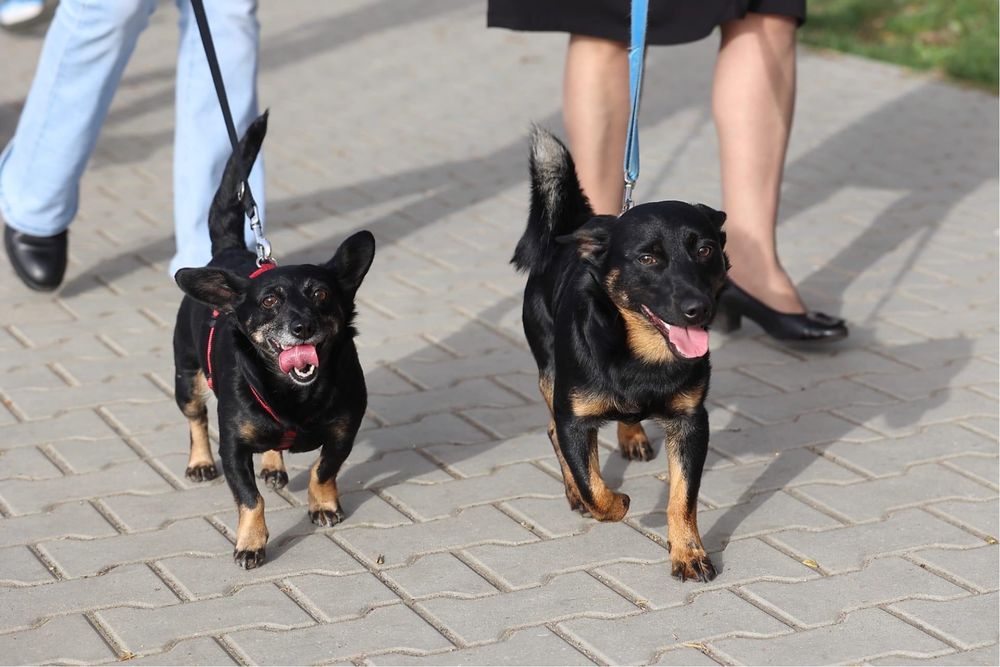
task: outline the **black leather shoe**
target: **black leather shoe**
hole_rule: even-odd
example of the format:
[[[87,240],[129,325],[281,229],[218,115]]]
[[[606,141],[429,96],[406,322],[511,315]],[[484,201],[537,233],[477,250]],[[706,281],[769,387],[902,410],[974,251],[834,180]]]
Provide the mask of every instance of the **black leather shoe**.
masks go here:
[[[849,332],[844,320],[818,312],[794,313],[783,313],[770,308],[729,281],[720,296],[718,312],[714,322],[718,329],[728,332],[739,328],[744,315],[759,325],[769,335],[777,340],[812,342],[830,342],[840,340],[847,337]]]
[[[19,232],[9,226],[5,226],[4,233],[6,253],[15,271],[24,284],[32,289],[40,291],[53,291],[60,285],[64,277],[67,263],[67,230],[50,237],[38,237]]]

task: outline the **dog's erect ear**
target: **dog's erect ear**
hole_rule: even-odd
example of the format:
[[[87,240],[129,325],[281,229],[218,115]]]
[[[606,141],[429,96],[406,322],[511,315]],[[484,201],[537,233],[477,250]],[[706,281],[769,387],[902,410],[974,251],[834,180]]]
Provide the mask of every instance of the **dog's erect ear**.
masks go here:
[[[331,260],[323,266],[334,273],[341,288],[352,298],[372,264],[375,251],[375,238],[368,230],[363,230],[352,235],[342,243]]]
[[[608,230],[603,226],[588,224],[571,234],[560,236],[555,239],[557,243],[566,244],[573,243],[577,245],[578,252],[582,260],[595,265],[600,264],[606,251],[610,235]]]
[[[720,229],[728,217],[725,212],[714,209],[704,204],[699,203],[694,205],[695,208]]]
[[[224,269],[212,268],[186,268],[178,271],[175,276],[175,281],[185,293],[200,302],[224,312],[232,312],[237,305],[243,300],[246,291],[250,284],[250,280]]]
[[[700,203],[693,206],[700,212],[719,229],[720,244],[723,248],[725,246],[727,237],[725,232],[720,230],[728,217],[725,212],[717,210]]]

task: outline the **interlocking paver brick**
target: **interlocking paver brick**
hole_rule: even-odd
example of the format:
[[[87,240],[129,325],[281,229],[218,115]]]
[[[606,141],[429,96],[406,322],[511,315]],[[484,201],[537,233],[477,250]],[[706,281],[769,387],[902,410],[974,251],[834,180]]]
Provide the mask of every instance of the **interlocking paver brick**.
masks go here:
[[[123,494],[138,495],[149,495],[168,491],[173,488],[151,467],[143,461],[133,461],[93,472],[58,478],[37,480],[23,480],[17,479],[0,482],[0,497],[16,514],[26,514],[41,511],[56,504],[88,498]]]
[[[73,473],[87,473],[105,469],[116,464],[135,461],[138,456],[136,452],[120,438],[116,437],[93,441],[71,440],[64,440],[53,443],[48,446],[60,460],[66,464]]]
[[[913,560],[927,564],[935,569],[946,573],[949,577],[962,583],[970,588],[983,592],[997,590],[1000,585],[1000,549],[994,544],[971,549],[958,550],[952,549],[927,549],[916,552],[909,557]]]
[[[682,647],[663,651],[658,658],[649,663],[653,665],[673,665],[678,666],[703,665],[711,667],[720,664],[699,650],[687,647]]]
[[[247,572],[234,565],[231,552],[210,558],[190,556],[180,556],[162,559],[159,564],[165,572],[179,582],[192,596],[199,598],[230,593],[248,585],[277,580],[291,575],[311,573],[338,575],[352,574],[362,571],[363,567],[323,534],[302,534],[285,537],[273,531],[266,549],[267,559],[263,566]]]
[[[997,491],[1000,483],[1000,472],[997,467],[998,461],[998,456],[994,453],[990,455],[968,455],[958,456],[941,463],[944,467],[955,470],[981,482]]]
[[[407,566],[386,571],[385,575],[412,598],[418,598],[445,595],[457,597],[474,597],[495,593],[497,589],[479,574],[449,552],[424,556]]]
[[[963,589],[900,558],[892,557],[873,561],[863,570],[792,584],[777,582],[760,582],[743,587],[744,592],[765,607],[794,620],[802,626],[817,626],[834,622],[841,614],[865,607],[869,607],[912,597],[947,599],[959,597],[967,594]]]
[[[874,658],[890,655],[906,658],[928,656],[947,650],[947,645],[880,609],[867,609],[853,612],[842,622],[834,625],[799,632],[769,639],[735,638],[711,641],[711,647],[721,655],[737,664],[798,665],[804,655],[820,664],[859,664]]]
[[[363,460],[384,452],[447,443],[471,443],[482,442],[488,438],[483,432],[457,416],[447,413],[431,414],[409,424],[376,428],[360,432],[351,456]]]
[[[370,664],[381,665],[527,665],[587,665],[594,664],[578,650],[544,627],[535,627],[515,632],[501,642],[442,653],[434,653],[424,656],[411,656],[400,654],[386,654],[369,660]]]
[[[889,410],[883,408],[867,406],[851,406],[836,409],[836,413],[871,430],[888,435],[901,435],[918,431],[922,427],[934,424],[952,422],[971,417],[996,415],[996,401],[966,389],[941,390],[928,397],[906,402]]]
[[[0,586],[12,584],[19,585],[49,583],[55,579],[46,565],[26,546],[0,547],[0,563],[3,563],[3,568],[0,574]]]
[[[867,443],[853,443],[837,442],[820,446],[825,456],[863,470],[871,476],[889,476],[903,473],[909,466],[959,456],[965,453],[996,453],[997,441],[952,424],[944,424],[929,427],[919,433]]]
[[[6,425],[0,435],[0,446],[7,448],[25,447],[64,440],[79,440],[85,443],[116,436],[110,426],[93,411],[84,410],[68,412],[45,420],[23,421]]]
[[[998,375],[997,365],[969,359],[954,361],[944,365],[925,368],[921,370],[895,373],[890,375],[875,375],[859,379],[863,383],[894,396],[904,399],[916,399],[929,396],[942,389],[974,386],[978,384],[995,383]]]
[[[320,575],[308,575],[289,577],[284,583],[293,587],[301,598],[307,599],[326,616],[326,620],[342,620],[364,616],[374,608],[401,603],[400,598],[388,587],[374,575],[368,572],[357,573],[357,574],[335,577]]]
[[[718,551],[727,543],[732,540],[763,535],[796,528],[809,529],[833,528],[842,525],[839,521],[782,492],[755,495],[749,502],[718,509],[700,509],[698,513],[698,524],[705,547],[710,551]],[[626,517],[626,521],[643,531],[666,536],[666,516],[664,511],[639,517],[632,518]]]
[[[129,665],[175,665],[179,666],[192,665],[230,665],[237,664],[215,639],[208,637],[202,637],[196,639],[181,641],[165,652],[152,654],[146,657],[134,658],[129,660]]]
[[[0,519],[0,546],[35,543],[45,540],[66,537],[77,537],[86,538],[116,535],[118,531],[88,502],[67,502],[43,513],[4,518]]]
[[[232,495],[222,479],[180,491],[175,491],[169,495],[169,499],[159,494],[151,495],[123,495],[104,498],[102,502],[109,508],[114,516],[131,530],[142,531],[163,527],[172,522],[227,510],[236,511]],[[269,493],[265,498],[265,503],[270,510],[289,506],[286,500]]]
[[[1000,537],[1000,502],[996,498],[979,502],[960,500],[937,502],[927,507],[933,512],[945,516],[986,536],[996,538]]]
[[[39,549],[70,577],[77,577],[93,575],[124,563],[156,560],[179,554],[210,555],[232,552],[232,543],[215,528],[202,519],[191,519],[176,522],[160,531],[136,533],[100,539],[82,540],[60,540],[43,543]]]
[[[935,464],[913,466],[903,475],[861,482],[847,487],[835,487],[819,484],[800,487],[797,492],[859,522],[879,519],[888,512],[910,506],[955,499],[986,499],[995,497],[996,493],[954,472]]]
[[[392,396],[370,397],[369,408],[388,422],[395,425],[407,423],[429,414],[482,406],[497,408],[507,408],[522,405],[522,400],[493,382],[485,379],[469,379],[446,388]]]
[[[603,661],[614,664],[636,664],[648,662],[664,649],[686,643],[705,641],[716,636],[723,636],[736,632],[749,636],[774,636],[792,632],[789,627],[728,591],[713,591],[697,596],[691,603],[614,620],[592,619],[571,620],[559,624],[570,637],[595,654]]]
[[[968,547],[982,545],[982,539],[943,521],[930,518],[922,509],[909,509],[896,512],[884,521],[844,527],[822,532],[804,531],[786,531],[772,537],[773,542],[802,557],[817,561],[826,572],[832,573],[858,569],[875,557],[904,553],[929,546]]]
[[[888,406],[898,403],[898,399],[886,393],[864,386],[854,381],[837,378],[825,381],[819,384],[798,390],[793,390],[776,396],[771,394],[744,396],[729,398],[711,397],[712,401],[763,423],[777,423],[795,420],[804,414],[857,405]],[[713,379],[713,391],[717,380]]]
[[[115,654],[86,618],[80,614],[53,618],[36,627],[7,634],[0,634],[0,654],[6,664],[48,664],[90,662],[98,662],[118,659]]]
[[[337,474],[337,482],[340,493],[348,493],[358,489],[392,487],[409,482],[423,484],[448,481],[454,478],[429,459],[414,451],[404,450],[384,454],[380,458],[364,460],[359,458],[353,461],[353,454]],[[294,470],[305,470],[311,467],[316,457],[288,457],[285,464],[290,473]],[[303,478],[303,482],[307,483],[307,478]]]
[[[291,655],[302,664],[329,663],[371,653],[402,651],[421,652],[444,649],[453,645],[417,614],[403,605],[393,605],[388,607],[376,609],[362,618],[279,633],[263,630],[237,632],[230,635],[231,641],[257,663],[272,664],[286,662]]]
[[[864,442],[880,438],[876,433],[826,413],[805,414],[794,421],[765,426],[742,428],[737,431],[723,430],[712,434],[709,446],[742,463],[747,463],[771,458],[775,453],[795,448],[837,441]]]
[[[18,409],[30,419],[36,420],[52,417],[63,411],[87,409],[114,403],[147,403],[162,402],[164,398],[163,391],[146,378],[141,376],[131,376],[123,378],[118,378],[114,381],[77,387],[64,387],[48,389],[20,389],[12,392],[11,398]]]
[[[593,527],[585,533],[567,538],[540,541],[516,546],[496,545],[484,545],[463,550],[468,557],[511,588],[522,588],[540,585],[554,575],[619,561],[650,563],[669,561],[669,553],[666,549],[625,524],[599,524],[595,521]]]
[[[748,365],[741,367],[741,371],[788,391],[798,391],[819,385],[828,380],[884,373],[897,373],[908,370],[904,365],[863,349],[846,349],[830,356],[798,363],[794,365]]]
[[[113,608],[98,612],[98,617],[109,626],[125,647],[136,653],[164,649],[172,642],[201,635],[214,634],[255,627],[286,629],[311,625],[315,621],[274,585],[266,584],[240,589],[227,598],[217,598],[146,609]]]
[[[998,609],[998,593],[971,596],[949,601],[917,600],[909,600],[893,604],[888,607],[920,627],[926,627],[944,636],[962,648],[968,649],[996,644],[1000,638],[1000,632],[992,614]]]
[[[130,607],[148,607],[177,603],[177,597],[146,565],[130,565],[118,568],[102,576],[55,582],[37,586],[7,589],[4,595],[5,603],[0,609],[0,631],[6,631],[26,626],[46,617],[113,606]]]
[[[579,513],[571,510],[565,497],[559,498],[522,498],[506,502],[502,504],[505,510],[529,526],[532,530],[551,538],[564,537],[584,532],[592,528],[596,522],[593,518],[585,517]]]
[[[471,600],[461,600],[450,598],[436,598],[421,602],[420,606],[469,643],[481,643],[498,640],[505,631],[545,623],[576,616],[589,616],[605,618],[627,614],[637,609],[630,602],[585,572],[576,572],[556,577],[543,586]]]
[[[1000,645],[995,645],[990,647],[968,651],[957,651],[936,657],[927,659],[901,658],[893,657],[873,660],[871,664],[882,665],[957,665],[961,666],[974,665],[993,665],[1000,662]]]
[[[695,591],[688,583],[680,581],[669,575],[669,566],[667,562],[647,564],[630,562],[621,562],[601,566],[593,571],[606,580],[613,582],[616,588],[626,591],[651,608],[663,608],[681,604],[694,592],[700,593],[709,588],[729,587],[741,583],[748,583],[763,579],[770,580],[803,581],[821,576],[812,569],[757,539],[733,541],[723,551],[712,553],[710,557],[718,572],[718,577],[709,584],[699,584]]]
[[[384,490],[384,494],[421,520],[425,521],[444,517],[458,509],[515,498],[530,496],[557,497],[565,495],[563,484],[531,464],[516,464],[500,469],[491,475],[457,480],[430,485],[400,484]]]
[[[475,444],[430,446],[425,449],[432,457],[463,476],[472,477],[488,474],[500,467],[517,463],[554,458],[552,447],[544,433],[536,434],[529,433],[518,437],[500,441],[493,441]]]
[[[0,450],[0,480],[9,479],[40,479],[61,477],[63,474],[57,466],[36,447],[23,447],[9,450]]]
[[[373,562],[381,556],[385,565],[404,564],[415,556],[486,543],[522,543],[537,540],[533,534],[493,507],[483,506],[470,508],[455,516],[429,522],[386,528],[358,528],[346,529],[337,533],[337,539],[352,551]]]
[[[827,483],[832,484],[856,482],[864,479],[853,472],[820,457],[808,449],[792,449],[773,456],[769,460],[756,463],[708,470],[703,474],[700,495],[701,499],[719,507],[745,501],[762,492],[814,483]]]

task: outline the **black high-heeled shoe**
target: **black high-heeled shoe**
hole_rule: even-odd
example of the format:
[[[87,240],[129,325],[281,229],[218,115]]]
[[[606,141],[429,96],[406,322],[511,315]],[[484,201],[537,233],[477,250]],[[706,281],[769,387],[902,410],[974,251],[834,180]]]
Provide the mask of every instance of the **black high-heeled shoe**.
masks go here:
[[[810,311],[805,313],[785,313],[774,310],[747,293],[729,280],[719,299],[719,306],[713,327],[725,332],[730,332],[740,328],[742,317],[746,316],[760,326],[770,336],[779,340],[829,342],[840,340],[848,336],[848,329],[843,319],[833,317],[823,313]]]

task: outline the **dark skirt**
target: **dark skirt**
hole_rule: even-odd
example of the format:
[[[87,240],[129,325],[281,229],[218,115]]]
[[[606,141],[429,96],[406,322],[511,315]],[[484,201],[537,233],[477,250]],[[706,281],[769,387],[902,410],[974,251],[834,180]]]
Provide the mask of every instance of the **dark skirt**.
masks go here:
[[[627,43],[629,39],[630,0],[489,0],[487,20],[488,27],[498,27],[521,31],[563,32],[603,38]],[[788,16],[796,19],[800,25],[806,18],[806,0],[650,0],[647,39],[648,44],[676,44],[695,41],[708,36],[716,26],[728,21],[745,17],[749,12]]]

